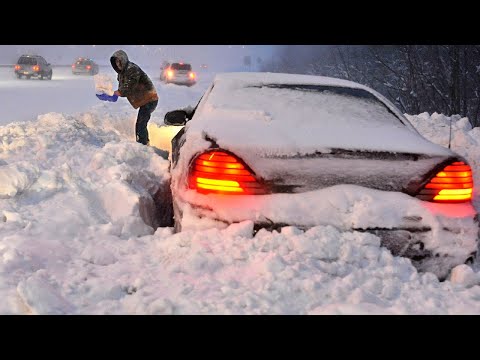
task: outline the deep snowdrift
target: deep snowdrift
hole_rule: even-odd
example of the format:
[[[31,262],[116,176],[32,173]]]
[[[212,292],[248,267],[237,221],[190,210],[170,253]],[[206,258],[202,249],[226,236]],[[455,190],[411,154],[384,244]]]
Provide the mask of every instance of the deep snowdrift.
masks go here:
[[[222,230],[214,229],[173,234],[171,228],[155,228],[155,195],[168,180],[168,163],[153,148],[135,144],[133,137],[134,112],[125,101],[115,104],[99,104],[87,113],[72,115],[49,113],[29,123],[14,123],[0,127],[0,299],[0,314],[172,314],[199,313],[220,314],[340,314],[351,313],[406,314],[433,313],[437,314],[480,313],[480,275],[465,266],[456,267],[451,280],[441,283],[431,274],[418,274],[407,259],[394,257],[379,245],[379,239],[371,234],[356,232],[342,232],[330,226],[318,226],[304,232],[292,227],[283,228],[281,232],[260,231],[252,237],[252,222],[236,224]],[[168,84],[160,89],[161,101],[150,126],[152,136],[165,142],[158,127],[166,110],[197,103],[203,87],[183,88]],[[470,160],[478,184],[477,166],[480,159],[480,130],[466,127],[466,120],[455,118],[453,149]],[[444,145],[444,124],[450,119],[440,115],[408,117],[427,138]]]

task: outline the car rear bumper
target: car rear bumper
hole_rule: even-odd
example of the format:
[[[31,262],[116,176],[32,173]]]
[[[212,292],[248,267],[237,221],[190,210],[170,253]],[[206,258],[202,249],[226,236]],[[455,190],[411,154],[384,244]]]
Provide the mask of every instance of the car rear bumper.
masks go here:
[[[173,79],[168,79],[166,80],[170,83],[184,85],[192,85],[196,83],[196,81],[189,78],[171,78]]]
[[[394,193],[368,189],[356,186],[341,186],[300,194],[281,194],[261,196],[228,196],[202,195],[190,190],[183,193],[182,197],[174,196],[176,206],[182,213],[181,229],[186,230],[213,227],[225,227],[231,223],[250,220],[255,224],[255,229],[276,229],[286,226],[295,226],[301,229],[306,229],[320,225],[331,225],[342,231],[358,231],[372,233],[380,238],[383,246],[389,249],[393,255],[408,257],[419,270],[433,272],[440,278],[445,278],[452,267],[464,263],[475,255],[478,249],[479,227],[479,216],[471,203],[451,204],[441,204],[424,202],[401,193]]]
[[[444,279],[448,276],[449,270],[458,265],[471,261],[476,257],[478,250],[478,229],[473,231],[470,235],[462,234],[461,237],[470,237],[471,241],[459,240],[460,229],[452,229],[444,228],[438,236],[448,239],[447,242],[458,245],[451,254],[448,250],[439,249],[436,251],[426,248],[425,244],[429,237],[435,236],[430,228],[418,231],[413,231],[410,229],[367,229],[367,231],[379,237],[383,246],[390,250],[393,255],[406,257],[410,259],[415,267],[420,271],[428,271],[437,275],[440,279]]]
[[[30,71],[26,70],[15,70],[15,74],[19,75],[30,76],[40,76],[41,74],[41,72]]]
[[[90,69],[90,70],[83,69],[79,69],[77,70],[72,70],[72,73],[75,74],[90,74],[94,71]]]

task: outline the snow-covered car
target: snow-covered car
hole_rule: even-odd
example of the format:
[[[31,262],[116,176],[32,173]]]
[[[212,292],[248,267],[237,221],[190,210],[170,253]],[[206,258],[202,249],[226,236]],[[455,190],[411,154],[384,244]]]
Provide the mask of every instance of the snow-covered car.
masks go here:
[[[75,60],[75,61],[72,65],[72,72],[75,76],[80,74],[85,75],[91,75],[91,76],[95,75],[99,73],[99,67],[97,63],[93,60],[88,58],[82,58],[82,57]]]
[[[474,260],[478,246],[478,216],[471,202],[473,189],[472,171],[466,160],[449,149],[426,140],[394,105],[374,90],[353,82],[332,78],[302,75],[255,73],[218,74],[195,108],[167,112],[164,124],[184,126],[172,140],[171,169],[171,183],[175,231],[213,227],[225,227],[233,222],[252,221],[255,229],[265,228],[274,229],[289,225],[304,229],[319,225],[330,225],[343,231],[351,230],[369,232],[381,238],[382,244],[395,255],[408,257],[420,271],[430,271],[444,279],[453,267]]]
[[[172,63],[162,72],[163,76],[163,80],[166,84],[171,83],[179,85],[183,85],[192,86],[196,84],[197,78],[196,73],[192,69],[191,64],[183,63]]]
[[[42,56],[36,55],[21,55],[14,67],[14,71],[17,78],[21,78],[24,77],[28,79],[33,77],[41,79],[41,80],[46,79],[51,80],[53,72],[51,64],[46,61]]]

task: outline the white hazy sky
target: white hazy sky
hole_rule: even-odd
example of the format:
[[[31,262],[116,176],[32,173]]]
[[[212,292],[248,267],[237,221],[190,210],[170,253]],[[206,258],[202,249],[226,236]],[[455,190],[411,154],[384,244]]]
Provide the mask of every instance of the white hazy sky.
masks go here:
[[[83,56],[92,58],[100,64],[109,64],[109,57],[116,49],[124,49],[134,63],[145,66],[157,66],[164,60],[190,62],[194,67],[204,63],[208,64],[210,68],[217,71],[242,69],[244,56],[250,55],[252,59],[252,64],[256,64],[258,56],[264,60],[271,57],[277,46],[269,45],[0,45],[0,64],[14,64],[20,55],[29,53],[42,55],[53,64],[71,64],[76,57]]]

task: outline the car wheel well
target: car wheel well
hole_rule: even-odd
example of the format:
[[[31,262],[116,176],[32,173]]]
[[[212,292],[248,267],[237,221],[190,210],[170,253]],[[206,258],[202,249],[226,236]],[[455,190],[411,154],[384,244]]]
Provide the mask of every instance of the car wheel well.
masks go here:
[[[153,197],[156,209],[156,218],[158,221],[158,227],[174,227],[174,211],[172,201],[172,195],[170,185],[170,180],[162,185]]]

